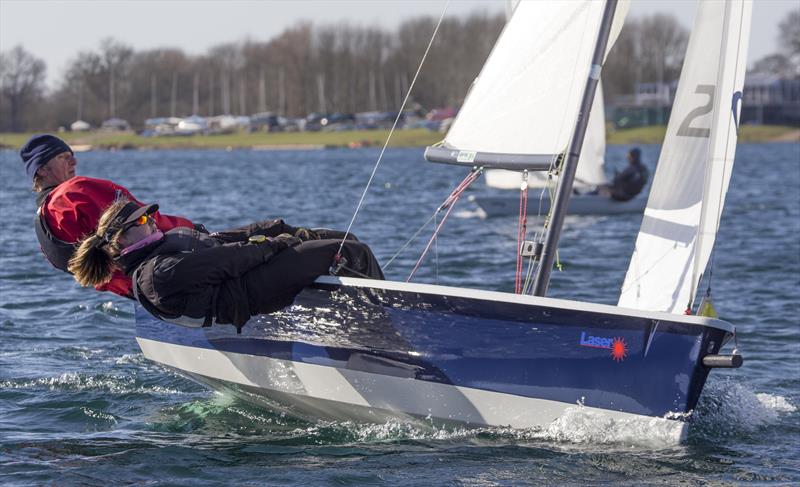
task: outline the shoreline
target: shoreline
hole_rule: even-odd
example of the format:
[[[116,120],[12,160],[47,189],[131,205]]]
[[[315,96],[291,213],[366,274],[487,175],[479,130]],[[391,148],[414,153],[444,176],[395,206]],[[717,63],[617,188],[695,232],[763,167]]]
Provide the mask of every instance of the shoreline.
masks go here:
[[[268,133],[261,132],[214,135],[143,137],[131,132],[109,132],[97,131],[76,133],[72,132],[58,134],[78,152],[93,150],[238,150],[246,149],[263,151],[282,150],[313,150],[337,148],[349,148],[382,147],[388,135],[388,129],[367,131]],[[800,142],[800,128],[780,126],[744,126],[740,128],[739,141],[745,143]],[[651,126],[621,130],[609,130],[607,134],[607,145],[659,144],[663,141],[666,126]],[[425,147],[441,141],[445,134],[424,129],[395,130],[389,147]],[[33,133],[1,133],[0,138],[0,149],[17,150]]]

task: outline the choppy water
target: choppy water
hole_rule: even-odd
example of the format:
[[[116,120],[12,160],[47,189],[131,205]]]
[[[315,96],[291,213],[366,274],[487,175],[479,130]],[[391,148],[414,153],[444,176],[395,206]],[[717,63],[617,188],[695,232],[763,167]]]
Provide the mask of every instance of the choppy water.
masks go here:
[[[549,428],[538,430],[427,430],[399,422],[376,425],[344,423],[308,424],[276,415],[212,392],[144,360],[134,340],[132,308],[127,300],[78,288],[67,275],[56,272],[39,256],[31,224],[34,202],[15,152],[0,151],[0,482],[7,484],[315,485],[359,485],[686,484],[751,482],[789,484],[800,483],[800,256],[800,144],[754,144],[740,146],[715,258],[714,281],[715,304],[722,318],[737,324],[746,366],[736,371],[712,373],[685,445],[664,448],[657,435],[636,424],[614,423],[594,417],[577,406]],[[164,212],[189,216],[215,230],[277,215],[296,225],[346,227],[377,155],[377,150],[304,151],[98,152],[79,154],[79,174],[108,178],[124,184],[141,200],[159,202]],[[389,150],[354,229],[385,263],[466,173],[462,168],[425,164],[418,149]],[[638,215],[568,219],[560,250],[564,271],[554,273],[551,296],[614,304],[641,219]],[[516,217],[482,220],[462,201],[438,244],[439,283],[504,290],[513,289]],[[424,242],[418,242],[387,271],[390,278],[406,278]],[[420,281],[433,282],[437,274],[431,264],[418,274]],[[608,160],[623,161],[624,147],[610,147]],[[644,147],[646,161],[657,159],[658,146]]]

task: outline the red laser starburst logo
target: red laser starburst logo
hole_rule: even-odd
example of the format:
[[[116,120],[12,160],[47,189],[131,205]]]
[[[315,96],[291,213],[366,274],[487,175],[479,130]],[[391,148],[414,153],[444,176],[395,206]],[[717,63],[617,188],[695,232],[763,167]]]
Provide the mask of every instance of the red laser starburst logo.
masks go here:
[[[615,361],[620,362],[624,359],[627,355],[628,350],[627,345],[623,338],[617,337],[612,340],[611,346],[611,356]]]

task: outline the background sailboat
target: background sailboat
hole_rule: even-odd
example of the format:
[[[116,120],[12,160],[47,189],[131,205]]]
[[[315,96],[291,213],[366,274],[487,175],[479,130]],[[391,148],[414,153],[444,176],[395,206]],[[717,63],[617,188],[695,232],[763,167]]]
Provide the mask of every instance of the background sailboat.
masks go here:
[[[570,200],[569,215],[595,215],[642,212],[646,203],[646,196],[640,195],[631,200],[621,202],[596,194],[587,194],[597,187],[609,183],[605,171],[606,133],[604,114],[604,106],[601,83],[598,87],[593,103],[586,133],[576,173],[574,187],[577,193]],[[493,191],[496,190],[520,190],[523,180],[522,172],[500,169],[485,170],[484,179],[489,190],[470,195],[469,200],[473,202],[489,217],[515,215],[519,210],[518,194],[507,191]],[[545,191],[544,196],[537,191],[532,197],[536,202],[536,208],[545,215],[549,211],[551,195],[547,194],[548,189],[552,191],[557,181],[557,175],[552,180],[543,172],[535,172],[527,175],[527,188]]]

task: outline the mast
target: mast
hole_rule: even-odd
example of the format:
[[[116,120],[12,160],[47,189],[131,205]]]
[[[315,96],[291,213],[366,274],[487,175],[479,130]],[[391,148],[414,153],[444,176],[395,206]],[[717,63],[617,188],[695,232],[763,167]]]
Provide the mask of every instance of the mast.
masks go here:
[[[544,296],[548,289],[550,277],[556,254],[558,242],[571,195],[576,170],[588,122],[588,117],[600,76],[617,4],[617,0],[608,0],[605,7],[592,60],[592,64],[590,69],[582,99],[578,118],[563,167],[559,176],[559,181],[542,252],[540,259],[540,265],[533,284],[533,294],[537,296]]]

